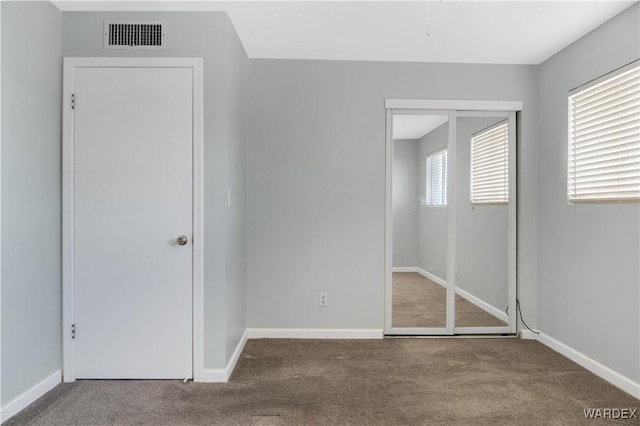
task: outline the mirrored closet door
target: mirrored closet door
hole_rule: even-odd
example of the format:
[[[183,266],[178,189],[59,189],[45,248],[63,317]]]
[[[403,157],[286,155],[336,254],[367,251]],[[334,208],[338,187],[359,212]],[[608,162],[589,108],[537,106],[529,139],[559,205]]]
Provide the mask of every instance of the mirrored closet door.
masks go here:
[[[385,335],[507,334],[515,332],[515,189],[515,138],[516,132],[515,111],[508,111],[402,108],[387,108],[387,199],[385,311]]]
[[[446,283],[448,238],[447,191],[447,165],[450,124],[448,111],[421,111],[414,114],[398,114],[393,116],[393,186],[392,190],[393,232],[392,265],[392,327],[415,333],[446,334],[446,308],[447,290]]]
[[[515,172],[515,155],[512,168],[509,154],[515,154],[515,114],[490,112],[457,112],[456,117],[455,252],[455,263],[453,267],[455,278],[455,334],[484,334],[509,332],[509,307],[510,251],[511,247],[510,228],[512,222],[510,214],[515,212]]]

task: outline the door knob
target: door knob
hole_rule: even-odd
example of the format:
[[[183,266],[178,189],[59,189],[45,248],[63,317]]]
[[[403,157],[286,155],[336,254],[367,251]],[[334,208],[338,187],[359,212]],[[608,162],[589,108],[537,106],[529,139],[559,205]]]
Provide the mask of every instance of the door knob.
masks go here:
[[[177,239],[177,244],[181,245],[186,245],[188,241],[188,238],[184,235],[180,235]]]

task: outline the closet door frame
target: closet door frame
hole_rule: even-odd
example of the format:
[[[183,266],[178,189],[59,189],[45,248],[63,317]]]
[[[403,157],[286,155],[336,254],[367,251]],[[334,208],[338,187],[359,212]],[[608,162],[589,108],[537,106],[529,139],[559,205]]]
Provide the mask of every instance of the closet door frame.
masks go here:
[[[385,121],[386,125],[385,146],[386,205],[385,210],[384,334],[389,336],[400,335],[430,335],[451,336],[461,334],[515,334],[517,330],[516,308],[517,288],[517,229],[516,134],[516,112],[523,110],[523,102],[517,101],[445,100],[411,99],[385,99]],[[405,114],[449,114],[448,153],[448,181],[447,196],[449,200],[456,200],[456,117],[506,117],[509,121],[509,230],[508,253],[508,304],[509,310],[508,325],[503,327],[455,327],[455,321],[456,209],[455,202],[448,205],[447,290],[446,322],[445,327],[392,327],[392,268],[393,226],[392,196],[393,134],[393,116]]]

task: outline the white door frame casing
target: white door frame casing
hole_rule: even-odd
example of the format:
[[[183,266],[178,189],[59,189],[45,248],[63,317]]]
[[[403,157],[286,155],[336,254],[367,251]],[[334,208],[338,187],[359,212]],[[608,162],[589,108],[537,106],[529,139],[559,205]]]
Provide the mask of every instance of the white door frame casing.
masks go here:
[[[1,152],[2,142],[1,138],[2,120],[2,112],[1,101],[0,103],[0,272],[2,269],[2,258],[1,241],[2,231],[1,227],[2,219],[2,198],[1,189],[2,187],[1,182],[2,170],[1,166],[2,162],[2,156]],[[3,420],[2,409],[2,392],[1,388],[2,378],[2,367],[1,369],[2,361],[2,349],[1,326],[0,329],[0,424]],[[0,99],[2,99],[1,93],[2,93],[1,85],[2,55],[1,48],[2,44],[1,35],[2,31],[0,31]],[[0,293],[0,319],[1,317],[2,305],[1,290]],[[0,25],[2,21],[2,14],[1,12],[2,8],[0,5]],[[0,289],[2,288],[2,284],[1,273],[0,274]]]
[[[447,282],[447,314],[445,327],[417,328],[392,328],[392,266],[393,222],[392,200],[393,130],[393,114],[449,113],[449,129],[448,148],[455,153],[456,137],[456,118],[475,116],[503,116],[515,125],[516,112],[523,110],[523,101],[446,100],[418,99],[385,99],[386,116],[385,151],[386,155],[385,168],[386,184],[385,235],[385,309],[384,334],[412,335],[423,334],[441,335],[468,334],[512,333],[517,331],[516,305],[517,295],[517,223],[516,140],[515,126],[510,126],[509,135],[509,165],[509,189],[509,231],[508,254],[508,302],[509,310],[508,325],[504,327],[454,327],[455,303],[455,205],[449,206],[448,217],[448,249],[447,276],[451,277]],[[455,155],[449,155],[449,179],[448,198],[455,201]]]
[[[192,239],[193,255],[192,267],[193,275],[193,334],[192,338],[193,352],[193,381],[201,381],[203,372],[204,354],[203,311],[203,139],[203,58],[151,58],[91,57],[64,57],[63,86],[63,120],[62,131],[63,135],[62,170],[63,207],[62,218],[62,314],[63,382],[75,382],[74,355],[74,341],[72,337],[72,325],[74,321],[74,214],[74,116],[71,105],[71,99],[74,92],[74,70],[80,68],[190,68],[193,74],[193,235]]]

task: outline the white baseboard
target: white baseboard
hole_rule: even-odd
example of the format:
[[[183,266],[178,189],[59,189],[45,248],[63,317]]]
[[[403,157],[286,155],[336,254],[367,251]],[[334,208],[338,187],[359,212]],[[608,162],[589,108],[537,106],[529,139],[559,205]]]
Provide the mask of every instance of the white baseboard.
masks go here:
[[[529,330],[520,330],[520,338],[524,340],[538,340],[537,336],[539,336],[537,334]]]
[[[508,315],[504,312],[499,309],[480,299],[464,290],[460,288],[456,288],[456,294],[457,294],[481,309],[495,317],[507,323],[508,323]]]
[[[392,267],[392,272],[404,273],[417,272],[419,268],[415,267]]]
[[[456,293],[481,309],[503,321],[508,323],[508,316],[506,313],[460,288],[456,288]],[[394,272],[415,272],[436,283],[444,287],[447,287],[447,281],[433,274],[418,267],[395,267],[391,270]]]
[[[4,422],[18,413],[41,397],[56,386],[61,383],[62,379],[61,370],[58,370],[43,380],[32,387],[22,394],[15,398],[0,409],[0,422]]]
[[[569,359],[615,386],[637,398],[640,399],[640,384],[626,377],[595,360],[552,337],[541,332],[536,334],[528,330],[521,330],[521,339],[536,340]]]
[[[392,267],[392,272],[396,273],[418,273],[426,278],[431,280],[444,287],[446,287],[446,280],[443,279],[431,273],[430,273],[419,267]]]
[[[420,274],[430,280],[444,287],[448,286],[447,285],[447,281],[442,278],[425,270],[420,268],[416,268],[416,272]]]
[[[383,339],[383,329],[305,329],[283,328],[255,328],[248,330],[249,334],[249,339],[259,339],[263,338],[272,339]]]
[[[248,338],[248,330],[245,330],[235,350],[224,369],[203,369],[199,382],[219,382],[226,383],[233,372]]]

